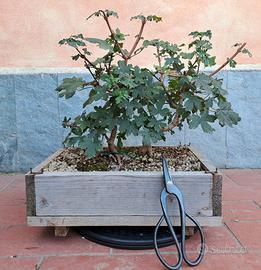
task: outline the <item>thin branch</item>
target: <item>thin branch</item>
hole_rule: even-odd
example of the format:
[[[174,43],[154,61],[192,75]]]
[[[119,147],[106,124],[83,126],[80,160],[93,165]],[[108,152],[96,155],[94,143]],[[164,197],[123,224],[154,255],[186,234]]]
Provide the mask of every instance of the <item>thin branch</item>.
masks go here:
[[[200,64],[201,62],[199,58],[197,61],[197,74],[199,74]]]
[[[162,67],[160,55],[159,46],[157,46],[157,55],[156,55],[159,65],[160,69]]]
[[[143,48],[141,48],[137,49],[132,55],[131,58],[139,54],[143,51]]]
[[[222,64],[219,68],[211,73],[210,76],[212,76],[216,74],[220,71],[232,60],[239,54],[246,45],[246,43],[243,43],[231,57],[227,59],[227,61]]]
[[[99,84],[99,83],[97,79],[91,69],[86,61],[85,62],[85,66],[88,70],[95,81]]]
[[[146,23],[146,20],[142,20],[141,28],[140,29],[139,34],[138,34],[133,46],[130,51],[127,58],[130,59],[137,46],[139,42],[142,37],[142,32],[143,34],[144,27]]]
[[[180,117],[178,113],[177,114],[177,110],[174,118],[170,125],[166,127],[162,128],[161,127],[161,131],[166,132],[171,130],[178,126],[178,125],[180,121]]]
[[[176,108],[175,116],[173,120],[172,121],[169,126],[166,127],[161,129],[163,132],[170,131],[176,127],[180,124],[180,116]],[[179,99],[179,104],[181,104],[183,100],[183,98],[180,94]],[[181,91],[179,92],[182,92],[182,88]]]
[[[87,63],[95,69],[97,69],[97,67],[83,54],[77,47],[75,48],[80,55],[80,57],[84,59]]]
[[[113,59],[113,54],[111,52],[110,56],[109,65],[109,71],[110,73],[111,66]]]
[[[100,10],[100,11],[103,15],[103,17],[106,23],[111,34],[111,36],[115,43],[118,47],[120,51],[121,55],[121,56],[125,61],[127,58],[127,57],[124,53],[120,45],[115,37],[115,34],[112,28],[111,27],[110,23],[106,14],[103,10]]]
[[[156,55],[160,69],[162,68],[161,58],[160,57],[160,53],[159,46],[157,46],[157,54]],[[159,73],[160,73],[160,79],[162,82],[164,88],[164,74],[161,70]]]

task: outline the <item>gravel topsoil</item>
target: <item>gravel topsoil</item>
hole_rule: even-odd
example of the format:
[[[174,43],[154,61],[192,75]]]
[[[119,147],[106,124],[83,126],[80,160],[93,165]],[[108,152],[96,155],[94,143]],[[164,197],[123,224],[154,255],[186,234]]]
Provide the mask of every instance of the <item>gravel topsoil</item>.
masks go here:
[[[162,153],[168,161],[169,169],[179,171],[199,171],[203,169],[198,158],[186,146],[166,147],[159,146],[157,147],[152,147],[153,151],[151,156],[139,154],[139,147],[125,147],[118,153],[120,153],[122,165],[119,166],[114,156],[108,152],[104,151],[96,155],[96,157],[90,158],[87,157],[84,150],[75,148],[67,148],[57,157],[48,164],[44,169],[44,171],[54,172],[57,171],[61,172],[76,171],[128,171],[162,171],[162,166],[161,159]]]

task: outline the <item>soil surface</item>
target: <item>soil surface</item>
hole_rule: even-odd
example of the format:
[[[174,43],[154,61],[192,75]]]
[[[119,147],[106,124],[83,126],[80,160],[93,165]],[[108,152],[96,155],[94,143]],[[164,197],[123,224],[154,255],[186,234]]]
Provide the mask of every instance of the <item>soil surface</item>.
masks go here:
[[[168,162],[169,170],[184,171],[198,171],[203,169],[198,158],[186,146],[168,147],[152,147],[153,151],[151,156],[139,154],[139,147],[125,147],[118,153],[120,153],[122,165],[119,166],[114,155],[105,151],[101,152],[95,157],[91,158],[87,158],[84,150],[73,148],[67,148],[57,157],[46,166],[43,170],[52,172],[57,171],[61,172],[76,171],[120,171],[162,171],[161,157],[163,153]]]

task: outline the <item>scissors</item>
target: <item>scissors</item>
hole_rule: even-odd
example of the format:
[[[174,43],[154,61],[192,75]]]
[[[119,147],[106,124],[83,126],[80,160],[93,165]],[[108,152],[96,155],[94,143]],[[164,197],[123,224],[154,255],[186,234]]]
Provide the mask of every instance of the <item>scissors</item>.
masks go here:
[[[205,250],[205,242],[203,232],[198,222],[191,216],[186,212],[183,196],[181,191],[174,183],[170,175],[168,167],[167,160],[162,156],[163,173],[165,186],[161,193],[160,201],[163,214],[157,224],[155,228],[154,235],[154,245],[156,253],[158,257],[161,262],[167,269],[172,270],[176,270],[180,268],[182,264],[183,260],[190,266],[197,266],[202,260],[204,256]],[[178,262],[174,265],[170,265],[161,255],[159,250],[157,238],[159,229],[161,225],[164,220],[166,221],[167,225],[172,236],[175,244],[177,248],[178,256]],[[194,260],[189,260],[186,253],[185,242],[186,217],[188,217],[195,225],[199,232],[200,236],[200,249],[198,257]],[[181,233],[181,239],[179,243],[177,236],[173,228],[173,225],[170,217],[168,213],[167,200],[169,196],[174,196],[177,200],[179,208],[180,215]]]

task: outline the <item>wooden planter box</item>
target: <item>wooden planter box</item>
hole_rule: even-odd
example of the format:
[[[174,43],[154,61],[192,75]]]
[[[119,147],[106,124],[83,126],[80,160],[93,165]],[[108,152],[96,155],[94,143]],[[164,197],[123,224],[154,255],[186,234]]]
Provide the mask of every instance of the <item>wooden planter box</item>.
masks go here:
[[[41,172],[44,167],[54,158],[58,156],[64,150],[59,150],[25,176],[26,184],[27,206],[27,222],[29,226],[51,226],[56,227],[56,234],[66,234],[68,226],[119,226],[123,225],[134,226],[155,226],[161,215],[160,194],[163,188],[163,177],[161,172],[124,172],[120,171],[98,172]],[[202,226],[219,226],[221,223],[221,211],[222,175],[207,161],[201,157],[191,149],[192,152],[201,160],[203,171],[195,172],[172,172],[173,179],[183,192],[186,206],[187,212],[194,216]],[[174,204],[173,209],[170,214],[174,215],[174,225],[179,225],[179,218],[175,218],[178,214],[177,205]]]

